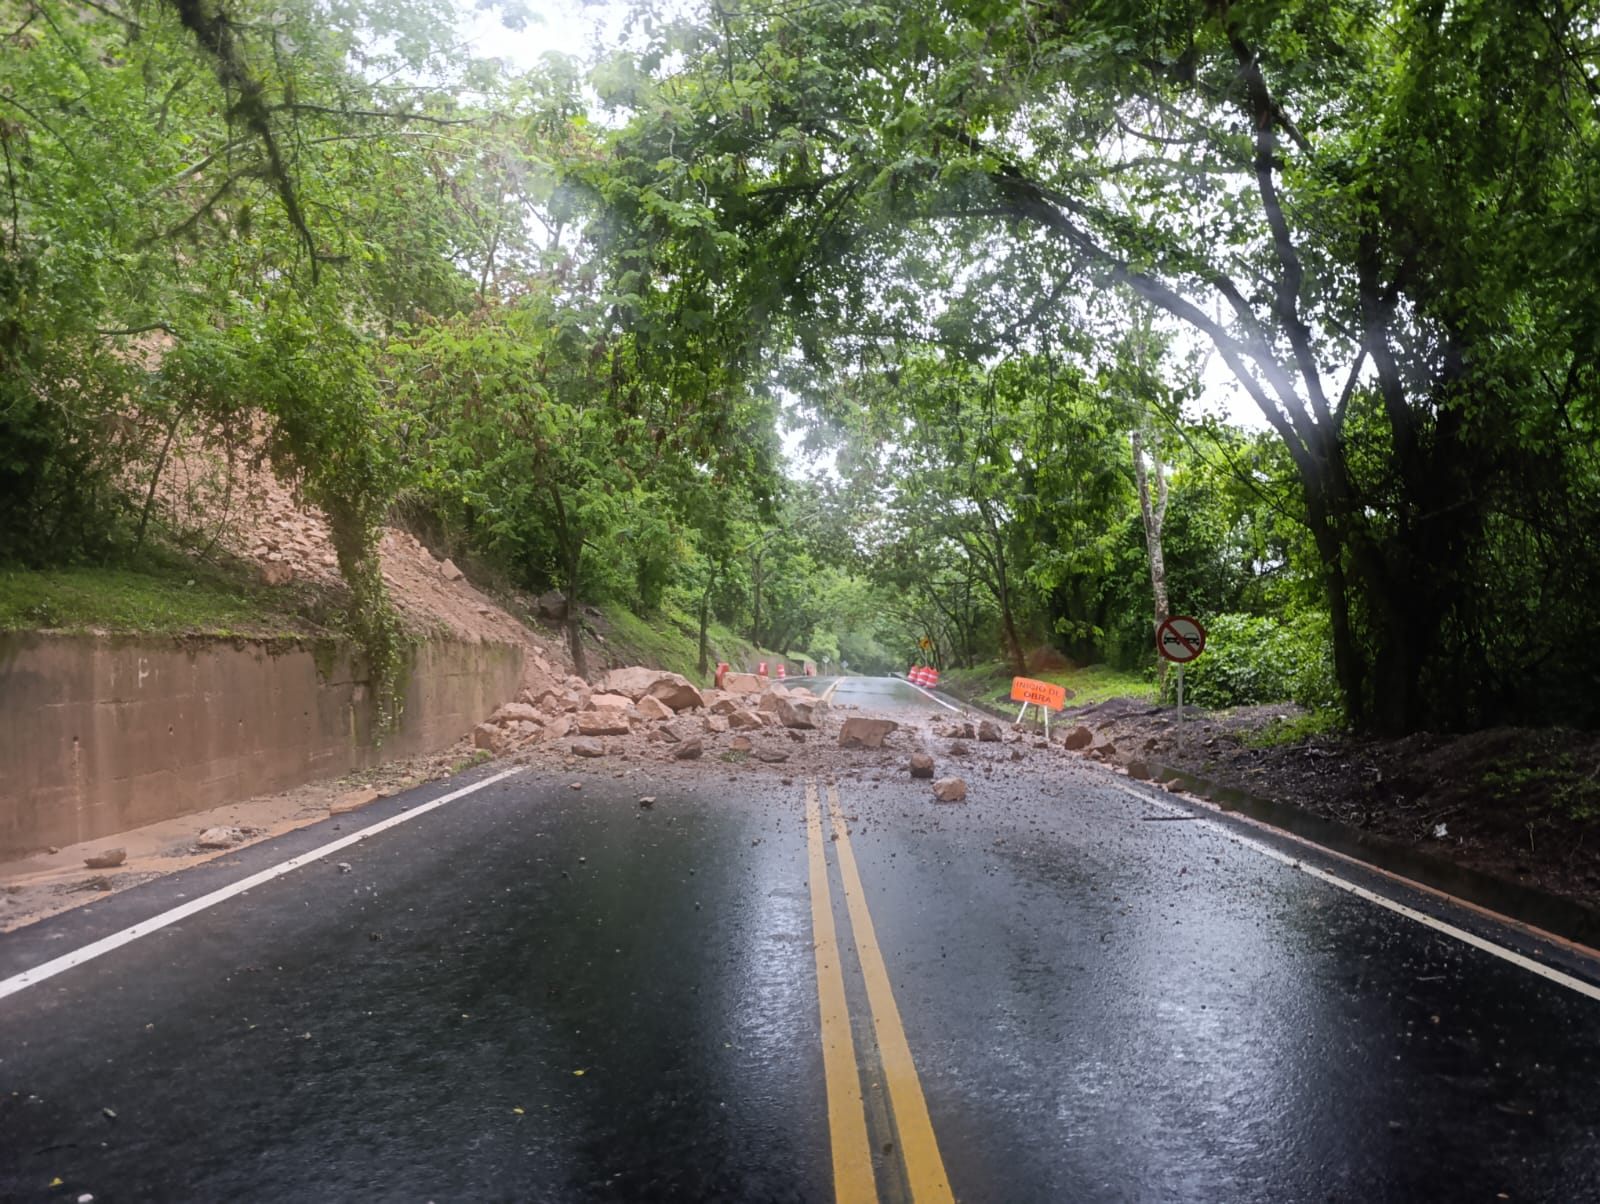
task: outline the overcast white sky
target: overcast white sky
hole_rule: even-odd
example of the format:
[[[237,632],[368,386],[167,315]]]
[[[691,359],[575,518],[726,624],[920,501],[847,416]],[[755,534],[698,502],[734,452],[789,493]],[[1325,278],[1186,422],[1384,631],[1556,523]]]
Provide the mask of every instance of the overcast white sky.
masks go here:
[[[527,7],[533,17],[521,31],[504,27],[498,11],[476,9],[471,0],[456,0],[467,36],[473,39],[475,52],[483,56],[507,59],[521,65],[533,65],[544,52],[552,50],[586,59],[594,58],[597,35],[619,23],[627,5],[611,0],[529,0]]]

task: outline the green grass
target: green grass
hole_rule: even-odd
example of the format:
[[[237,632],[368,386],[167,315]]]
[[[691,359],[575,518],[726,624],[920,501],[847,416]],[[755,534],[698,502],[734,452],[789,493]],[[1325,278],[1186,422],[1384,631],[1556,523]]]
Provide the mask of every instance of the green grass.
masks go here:
[[[1297,744],[1313,736],[1340,732],[1344,730],[1343,712],[1332,708],[1321,708],[1290,718],[1274,720],[1259,730],[1243,735],[1244,745],[1256,748],[1269,748]]]
[[[1140,672],[1118,670],[1106,665],[1094,665],[1083,668],[1068,668],[1045,670],[1033,675],[1037,679],[1064,686],[1075,694],[1068,699],[1068,706],[1087,706],[1117,697],[1125,697],[1154,702],[1156,685]],[[941,674],[941,688],[988,703],[1009,703],[1013,669],[1006,662],[994,662],[969,669],[949,670]]]
[[[215,570],[181,565],[159,565],[148,571],[80,567],[50,570],[0,569],[0,630],[53,629],[74,631],[97,630],[118,633],[175,634],[181,633],[270,635],[305,634],[306,623],[281,607],[269,591],[227,580]]]
[[[611,604],[601,607],[610,630],[605,634],[611,651],[623,664],[642,664],[678,673],[699,684],[708,685],[717,659],[727,660],[736,670],[754,666],[761,661],[774,662],[783,659],[780,653],[757,648],[722,625],[713,623],[707,633],[713,655],[704,679],[699,673],[698,625],[685,616],[667,611],[647,619],[637,616],[623,606]]]

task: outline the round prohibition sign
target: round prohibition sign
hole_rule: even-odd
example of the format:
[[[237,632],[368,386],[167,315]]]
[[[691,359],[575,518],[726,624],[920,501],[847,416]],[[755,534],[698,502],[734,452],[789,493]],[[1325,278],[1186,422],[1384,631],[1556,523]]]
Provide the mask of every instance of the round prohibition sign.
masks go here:
[[[1204,628],[1195,618],[1175,616],[1162,623],[1157,632],[1158,653],[1166,659],[1181,664],[1195,660],[1205,650],[1206,634]]]

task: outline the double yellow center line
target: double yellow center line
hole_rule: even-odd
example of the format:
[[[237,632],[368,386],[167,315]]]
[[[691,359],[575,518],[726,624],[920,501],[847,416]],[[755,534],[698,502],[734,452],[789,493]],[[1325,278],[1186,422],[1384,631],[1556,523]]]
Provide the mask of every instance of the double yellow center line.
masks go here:
[[[834,916],[819,795],[815,780],[807,781],[806,794],[810,891],[836,1199],[842,1204],[875,1204],[879,1196],[860,1073],[852,1032],[841,952]],[[895,1135],[884,1134],[883,1149],[898,1152],[911,1199],[919,1204],[954,1201],[871,918],[835,786],[827,786],[829,815],[851,931],[868,1002]]]

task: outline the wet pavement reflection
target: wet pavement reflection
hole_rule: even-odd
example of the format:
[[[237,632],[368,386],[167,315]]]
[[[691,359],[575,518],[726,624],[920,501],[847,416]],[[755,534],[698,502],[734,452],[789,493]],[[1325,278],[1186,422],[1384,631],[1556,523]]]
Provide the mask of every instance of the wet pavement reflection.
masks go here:
[[[317,862],[0,1003],[0,1200],[390,1200],[825,1201],[835,1198],[805,816],[807,777],[711,762],[657,781],[648,766],[515,776],[340,853],[350,869]],[[848,846],[953,1196],[968,1201],[1600,1200],[1600,1004],[1259,855],[1210,823],[1147,823],[1153,807],[1053,749],[1014,763],[1000,744],[956,756],[920,729],[832,774],[842,831],[826,842],[854,1050],[882,1198],[903,1189],[879,1037],[838,859]],[[833,698],[915,724],[937,706],[901,681],[841,679]],[[924,745],[971,783],[969,803],[945,807],[903,773],[905,752]],[[28,941],[67,947],[85,924],[69,915],[46,921]]]

